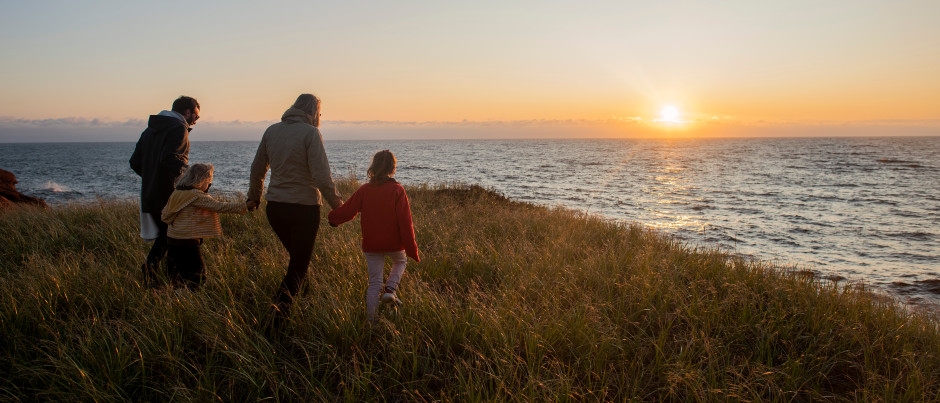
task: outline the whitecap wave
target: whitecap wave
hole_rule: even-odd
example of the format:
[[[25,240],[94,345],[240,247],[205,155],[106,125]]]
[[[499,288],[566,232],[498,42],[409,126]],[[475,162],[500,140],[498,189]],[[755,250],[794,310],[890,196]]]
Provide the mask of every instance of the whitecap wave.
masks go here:
[[[69,192],[72,190],[66,186],[57,183],[53,181],[48,181],[42,186],[42,190],[50,191],[58,193],[61,192]]]

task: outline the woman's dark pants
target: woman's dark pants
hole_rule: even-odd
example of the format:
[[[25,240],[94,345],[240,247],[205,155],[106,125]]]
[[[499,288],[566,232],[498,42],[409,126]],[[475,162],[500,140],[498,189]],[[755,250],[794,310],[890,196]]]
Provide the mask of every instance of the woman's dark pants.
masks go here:
[[[280,241],[288,251],[290,258],[286,274],[275,298],[275,303],[278,310],[277,314],[282,320],[288,317],[294,296],[298,293],[306,277],[320,223],[320,205],[306,205],[268,201],[266,211],[267,218],[272,228]]]

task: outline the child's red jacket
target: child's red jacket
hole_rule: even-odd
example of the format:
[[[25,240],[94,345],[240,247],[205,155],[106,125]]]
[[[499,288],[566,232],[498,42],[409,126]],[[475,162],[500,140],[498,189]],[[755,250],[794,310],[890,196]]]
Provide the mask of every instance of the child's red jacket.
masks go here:
[[[328,215],[329,224],[336,226],[352,220],[357,214],[361,213],[362,248],[364,252],[384,253],[404,250],[407,256],[416,261],[420,261],[417,244],[415,238],[411,212],[408,198],[404,189],[395,179],[391,179],[379,185],[368,183],[363,185],[341,206],[331,211]]]

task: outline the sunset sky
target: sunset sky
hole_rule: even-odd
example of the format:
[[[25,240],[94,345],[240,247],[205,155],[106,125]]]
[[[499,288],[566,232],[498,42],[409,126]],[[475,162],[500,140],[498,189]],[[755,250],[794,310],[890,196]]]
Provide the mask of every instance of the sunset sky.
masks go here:
[[[324,137],[546,137],[808,135],[940,135],[940,1],[620,2],[473,2],[462,5],[436,1],[364,2],[257,1],[129,2],[3,1],[0,32],[0,141],[136,140],[147,116],[168,108],[178,94],[192,95],[201,102],[203,139],[255,139],[301,92],[311,92],[323,99]],[[679,116],[662,114],[671,105]]]

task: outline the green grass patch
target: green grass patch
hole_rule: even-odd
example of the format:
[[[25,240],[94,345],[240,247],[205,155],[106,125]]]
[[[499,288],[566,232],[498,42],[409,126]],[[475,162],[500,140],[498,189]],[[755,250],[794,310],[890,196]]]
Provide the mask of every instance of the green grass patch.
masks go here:
[[[377,328],[366,328],[364,301],[367,277],[357,221],[334,229],[322,224],[306,286],[285,329],[275,333],[268,329],[271,299],[286,269],[287,257],[260,210],[245,216],[223,215],[224,237],[207,240],[203,247],[209,281],[200,291],[151,290],[141,286],[140,265],[150,246],[138,239],[137,205],[125,201],[44,209],[20,208],[0,215],[0,400],[163,401],[325,401],[940,401],[940,335],[936,318],[871,294],[862,285],[840,286],[792,270],[683,244],[642,226],[620,224],[582,213],[515,202],[474,185],[409,186],[422,263],[410,262],[399,294],[406,304],[396,311],[384,310]],[[357,184],[350,178],[339,185],[349,195]]]

